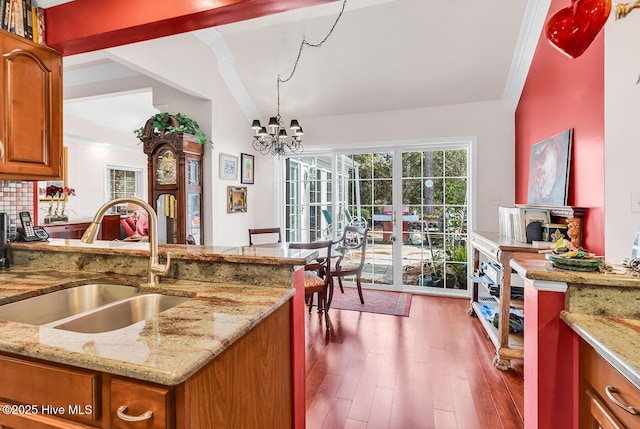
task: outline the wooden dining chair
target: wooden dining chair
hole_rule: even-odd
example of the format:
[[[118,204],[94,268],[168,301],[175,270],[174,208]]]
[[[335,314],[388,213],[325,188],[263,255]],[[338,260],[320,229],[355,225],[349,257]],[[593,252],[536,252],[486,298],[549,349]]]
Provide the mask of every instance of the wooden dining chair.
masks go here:
[[[249,245],[253,245],[253,235],[270,234],[277,234],[277,244],[282,242],[281,232],[281,228],[277,227],[272,228],[251,228],[248,230],[249,234]]]
[[[364,304],[361,282],[361,275],[365,261],[368,228],[354,225],[349,225],[344,228],[342,237],[335,242],[335,250],[340,254],[331,265],[330,273],[333,279],[337,278],[342,293],[344,293],[342,279],[345,277],[355,276],[357,289],[361,303]],[[329,304],[331,303],[333,292],[332,288],[329,295]]]
[[[333,288],[333,284],[330,272],[331,249],[334,244],[331,240],[306,243],[289,243],[289,249],[295,249],[318,250],[318,257],[309,262],[305,266],[304,278],[305,296],[307,302],[310,314],[313,306],[314,294],[318,294],[317,305],[318,313],[324,313],[326,329],[328,330],[330,326],[328,312],[330,305],[328,298],[332,294]]]

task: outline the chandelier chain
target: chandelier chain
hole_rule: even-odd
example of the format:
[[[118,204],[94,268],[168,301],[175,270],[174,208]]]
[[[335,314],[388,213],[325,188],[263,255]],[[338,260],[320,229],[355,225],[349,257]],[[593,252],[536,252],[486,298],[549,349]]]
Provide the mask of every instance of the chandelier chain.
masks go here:
[[[347,0],[343,0],[341,9],[329,31],[321,41],[317,43],[310,43],[304,36],[301,43],[291,72],[287,78],[283,79],[279,73],[277,77],[277,114],[275,118],[271,116],[269,123],[266,127],[262,127],[259,119],[253,120],[251,128],[255,130],[255,134],[252,144],[253,148],[264,155],[269,154],[280,156],[286,155],[288,153],[295,154],[303,152],[302,139],[303,131],[297,119],[291,119],[291,135],[287,135],[280,113],[280,83],[290,81],[295,73],[305,47],[319,48],[327,41],[334,31],[346,7]]]
[[[277,81],[277,112],[279,117],[280,107],[280,83],[285,83],[292,79],[296,71],[299,62],[301,57],[302,52],[305,46],[308,46],[314,48],[318,48],[322,46],[329,38],[332,34],[338,23],[345,9],[346,4],[348,0],[344,0],[341,9],[328,33],[326,35],[319,43],[311,43],[306,40],[306,35],[303,39],[300,45],[296,59],[292,70],[289,76],[285,79],[281,79],[280,74],[278,74]]]

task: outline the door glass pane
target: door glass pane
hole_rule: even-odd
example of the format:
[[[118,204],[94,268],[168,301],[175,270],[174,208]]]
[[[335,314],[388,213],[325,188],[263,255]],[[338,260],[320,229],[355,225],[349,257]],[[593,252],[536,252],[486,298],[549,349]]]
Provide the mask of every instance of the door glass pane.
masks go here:
[[[428,287],[450,289],[467,289],[466,243],[467,239],[466,221],[467,217],[467,149],[458,150],[439,150],[403,153],[402,177],[403,207],[402,239],[403,247],[403,284],[409,286]]]
[[[331,155],[317,156],[291,157],[286,160],[285,187],[285,237],[287,241],[311,242],[329,237],[332,226],[331,221],[331,216],[326,216],[331,210],[332,195],[331,190]]]
[[[187,199],[187,217],[186,226],[187,230],[185,235],[187,244],[202,244],[201,238],[200,213],[200,193],[189,193]]]
[[[392,285],[393,281],[393,248],[391,240],[393,226],[392,221],[393,187],[393,154],[389,152],[378,153],[358,154],[343,156],[349,159],[349,164],[352,168],[349,173],[350,181],[346,201],[339,203],[343,208],[344,224],[354,224],[369,227],[365,266],[362,273],[362,281],[366,283]]]
[[[176,244],[178,232],[177,225],[177,221],[176,217],[178,208],[177,204],[177,200],[173,194],[162,194],[158,196],[156,203],[157,214],[158,243],[165,244]]]

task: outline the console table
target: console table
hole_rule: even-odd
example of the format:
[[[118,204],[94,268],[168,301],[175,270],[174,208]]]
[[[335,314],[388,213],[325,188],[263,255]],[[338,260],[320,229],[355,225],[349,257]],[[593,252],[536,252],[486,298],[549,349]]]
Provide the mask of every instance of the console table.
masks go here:
[[[496,348],[496,355],[493,362],[494,366],[502,371],[509,368],[511,359],[524,359],[524,339],[522,333],[514,334],[509,334],[509,317],[511,308],[524,309],[524,301],[511,299],[511,278],[512,272],[509,263],[512,258],[530,258],[543,259],[544,255],[537,253],[540,249],[529,244],[518,242],[500,235],[494,232],[471,232],[470,237],[470,244],[472,248],[474,273],[479,270],[481,257],[500,265],[501,288],[499,297],[489,296],[488,292],[482,296],[479,292],[479,287],[485,288],[486,284],[474,281],[473,286],[473,293],[469,315],[477,315]],[[497,329],[491,322],[484,319],[480,313],[482,305],[487,305],[497,307],[499,312],[499,320]]]

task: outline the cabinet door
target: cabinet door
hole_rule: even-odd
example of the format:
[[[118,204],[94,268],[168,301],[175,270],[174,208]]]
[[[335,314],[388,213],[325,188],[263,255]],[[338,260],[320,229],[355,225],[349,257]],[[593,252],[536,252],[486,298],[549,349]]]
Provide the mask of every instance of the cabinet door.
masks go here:
[[[0,179],[30,179],[59,178],[61,173],[62,151],[62,61],[60,53],[5,32],[0,32],[0,46],[2,54],[2,66],[0,70],[0,82],[2,86],[0,97],[0,140],[2,144],[0,151]]]
[[[111,412],[110,417],[112,429],[144,428],[149,429],[174,429],[174,410],[173,391],[168,388],[115,378],[111,382]]]
[[[589,403],[589,420],[584,429],[625,429],[625,428],[602,401],[589,389],[586,392]]]

